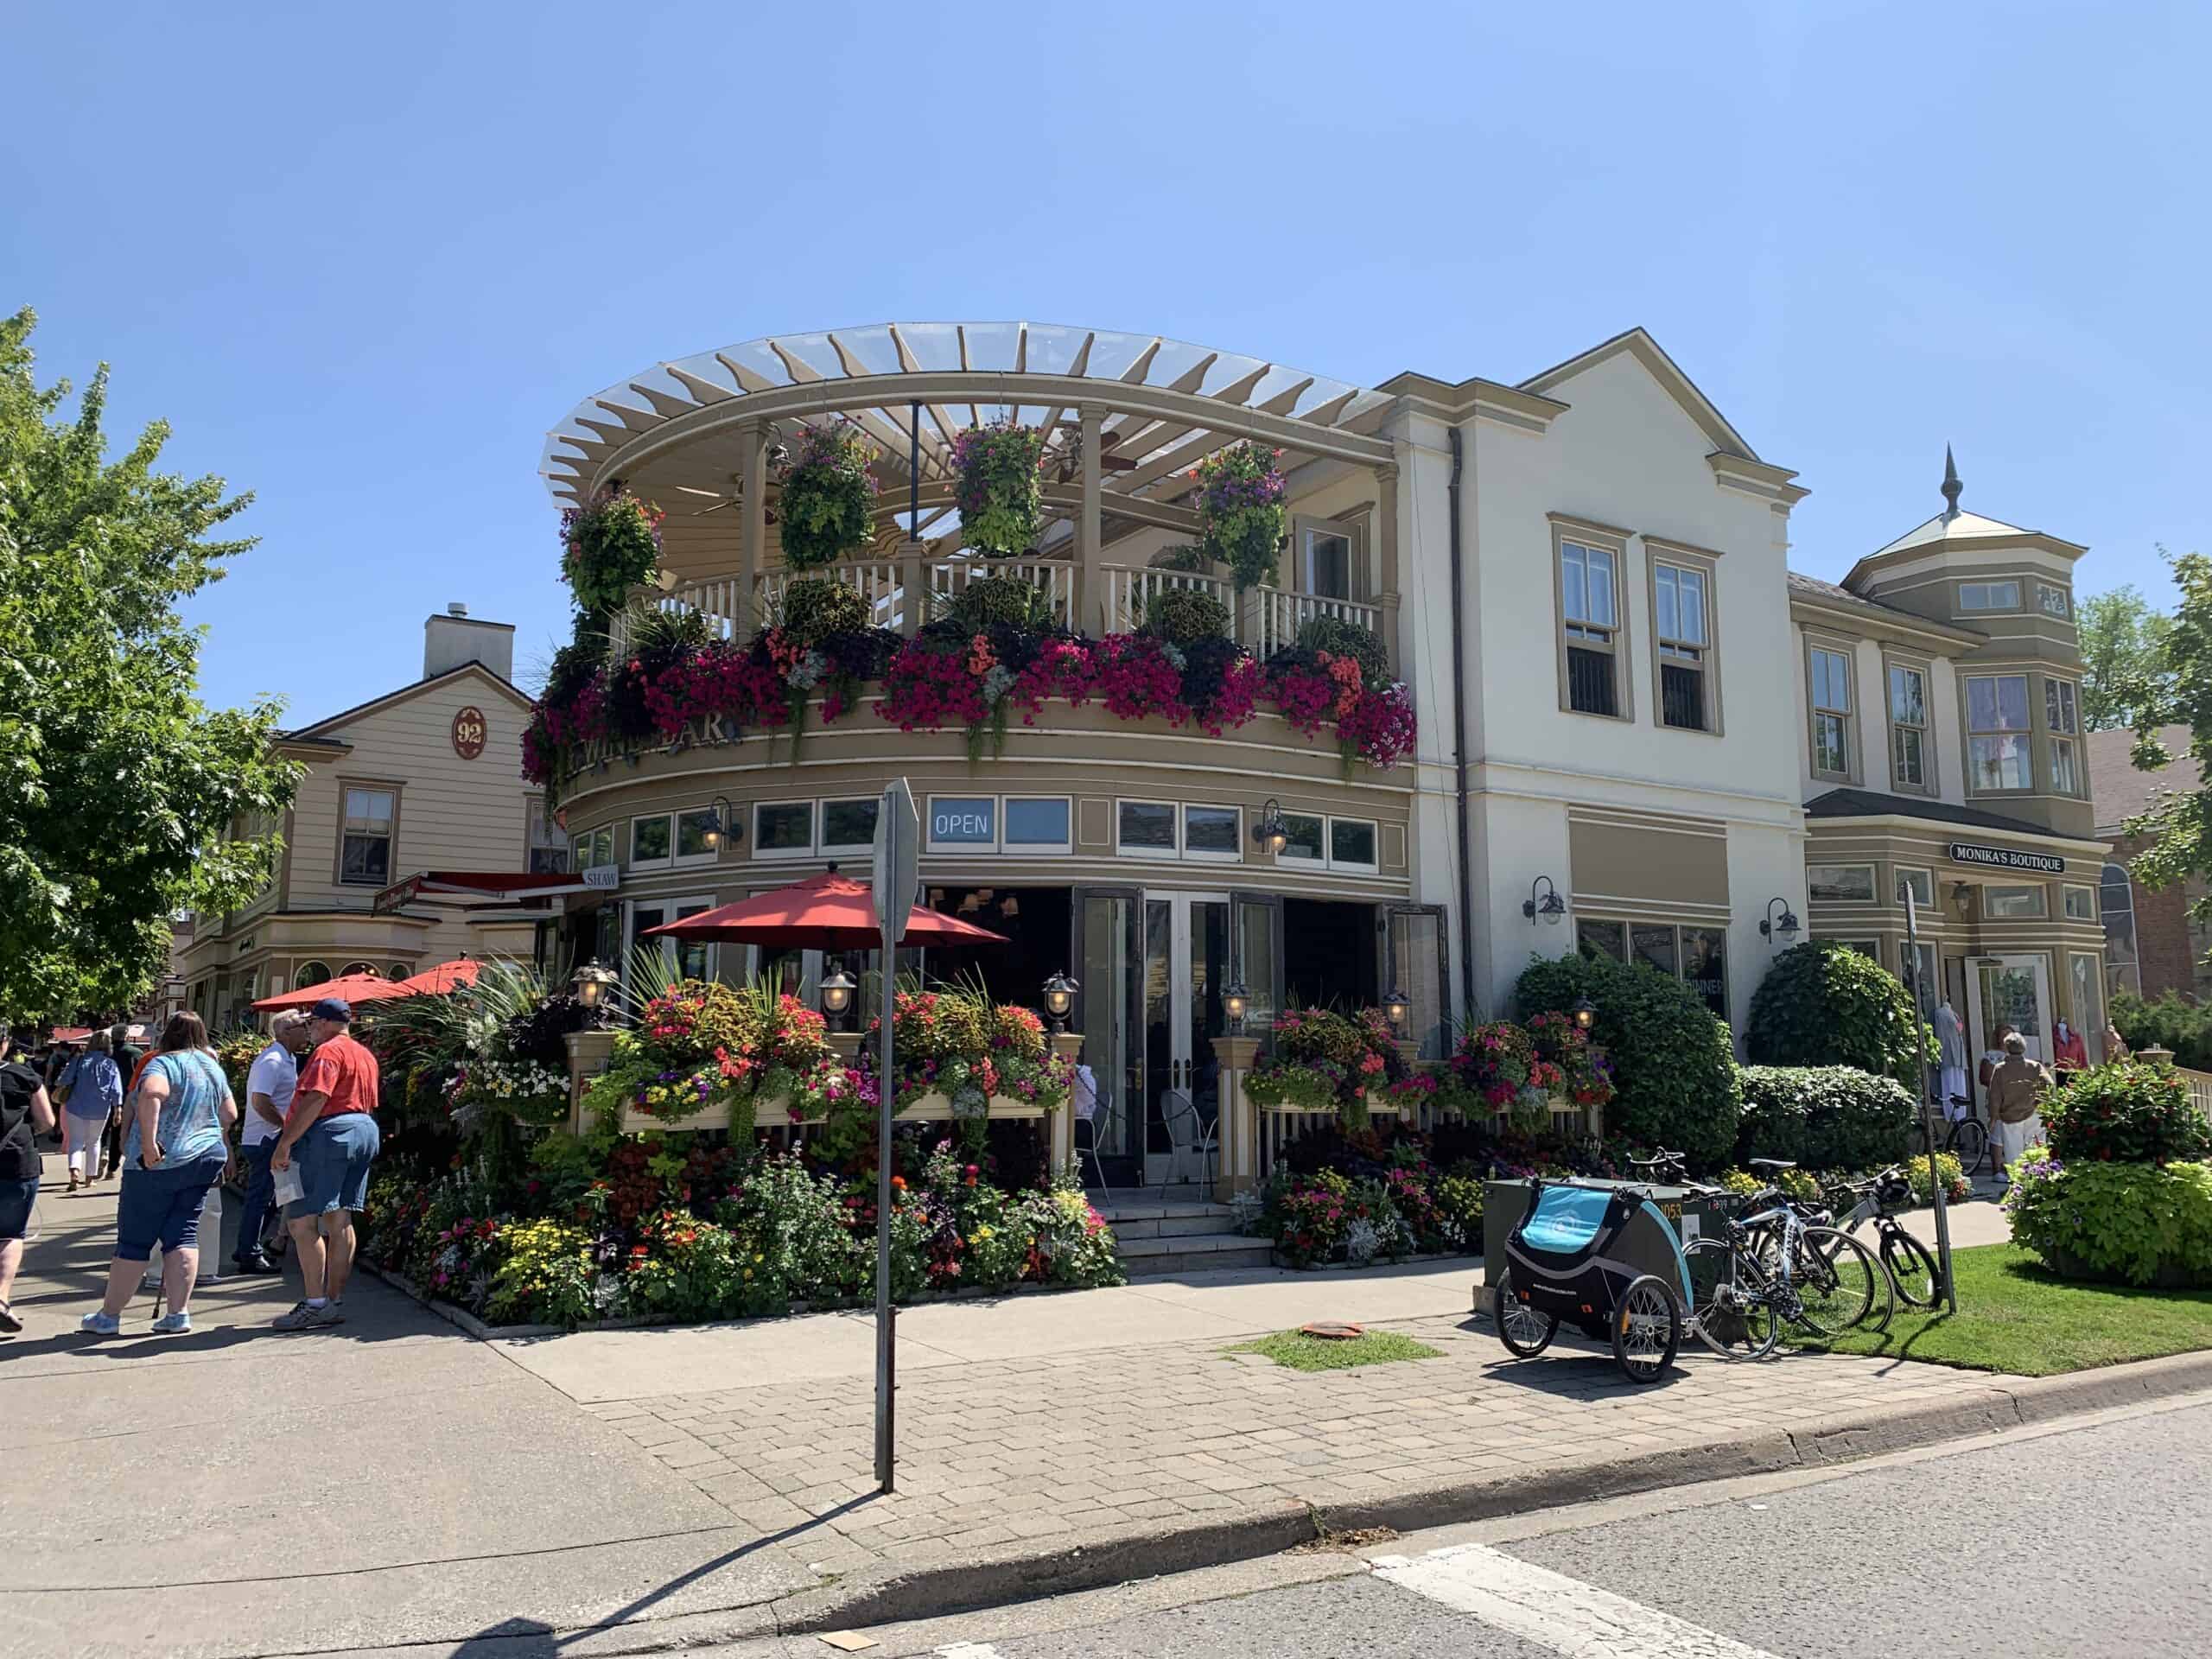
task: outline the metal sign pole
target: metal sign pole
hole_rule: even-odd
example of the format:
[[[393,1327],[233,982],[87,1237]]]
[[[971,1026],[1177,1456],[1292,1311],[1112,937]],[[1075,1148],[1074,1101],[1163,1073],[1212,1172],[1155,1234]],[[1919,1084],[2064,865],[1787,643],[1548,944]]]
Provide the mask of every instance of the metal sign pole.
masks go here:
[[[1938,1142],[1935,1101],[1929,1096],[1941,1096],[1941,1052],[1931,1066],[1924,1064],[1922,1111],[1929,1173],[1931,1197],[1937,1237],[1939,1275],[1948,1313],[1957,1313],[1947,1198],[1936,1163]],[[1916,904],[1909,884],[1899,886],[1906,909],[1908,950],[1913,978],[1917,1032],[1923,1048],[1931,1033],[1927,1010],[1928,992],[1917,949]],[[1926,1084],[1926,1075],[1932,1068],[1936,1081],[1932,1088]]]
[[[919,823],[910,789],[903,777],[885,790],[880,807],[874,853],[873,896],[880,923],[879,1039],[876,1068],[880,1091],[877,1193],[876,1333],[877,1337],[875,1473],[880,1492],[889,1495],[894,1489],[895,1313],[891,1293],[891,1235],[893,1121],[896,1100],[893,1024],[896,947],[906,931],[918,876]]]

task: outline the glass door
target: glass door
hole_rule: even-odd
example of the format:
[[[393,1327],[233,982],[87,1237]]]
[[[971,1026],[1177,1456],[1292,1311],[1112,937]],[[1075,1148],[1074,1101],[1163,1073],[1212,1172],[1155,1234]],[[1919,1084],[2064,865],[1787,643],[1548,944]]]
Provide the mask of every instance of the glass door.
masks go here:
[[[2009,1025],[2024,1038],[2029,1058],[2047,1063],[2050,1053],[2048,1032],[2051,1004],[2047,958],[2038,954],[1971,957],[1968,975],[1969,1013],[1976,1046],[1975,1058],[1999,1047],[1994,1035],[1999,1025]]]
[[[1139,990],[1143,1037],[1144,1170],[1147,1185],[1166,1182],[1178,1174],[1175,1147],[1191,1144],[1217,1123],[1220,1103],[1218,1068],[1211,1040],[1226,1030],[1221,995],[1230,976],[1230,906],[1227,893],[1147,893],[1143,897]],[[1194,1178],[1198,1166],[1187,1160],[1179,1173]]]

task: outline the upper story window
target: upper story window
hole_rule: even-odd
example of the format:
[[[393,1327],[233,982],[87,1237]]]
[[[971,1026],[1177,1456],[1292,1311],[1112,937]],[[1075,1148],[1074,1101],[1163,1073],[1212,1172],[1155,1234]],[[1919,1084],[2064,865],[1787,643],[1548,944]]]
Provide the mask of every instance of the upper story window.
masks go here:
[[[1921,669],[1906,664],[1891,664],[1888,671],[1892,780],[1896,787],[1921,792],[1929,787],[1927,746],[1929,721],[1926,673]]]
[[[544,808],[543,796],[531,796],[526,803],[526,869],[532,874],[563,873],[569,868],[568,847],[558,826],[552,823]]]
[[[2046,677],[2044,683],[2046,726],[2049,734],[2051,789],[2066,796],[2083,793],[2081,763],[2080,728],[2077,687],[2073,682]]]
[[[2044,613],[2062,620],[2071,620],[2070,596],[2065,588],[2045,584],[2039,584],[2037,590],[2038,607]]]
[[[348,785],[344,791],[340,879],[344,884],[384,887],[391,881],[397,797],[397,790]]]
[[[1851,772],[1852,661],[1846,653],[1815,645],[1808,650],[1808,693],[1811,713],[1811,766],[1815,773],[1847,779]]]
[[[1615,551],[1569,540],[1560,543],[1559,556],[1567,705],[1572,711],[1618,718],[1622,713],[1618,673],[1619,646],[1618,559]]]
[[[1967,676],[1965,682],[1968,734],[1967,777],[1970,788],[1978,792],[2031,789],[2028,683],[2025,675]]]
[[[1364,598],[1366,583],[1361,539],[1356,526],[1334,522],[1300,520],[1297,526],[1297,577],[1301,590],[1310,594],[1349,601]]]
[[[1712,633],[1707,598],[1709,573],[1701,569],[1655,561],[1653,570],[1654,635],[1659,671],[1659,696],[1662,723],[1671,728],[1701,731],[1713,729],[1709,681]]]
[[[1958,606],[1961,612],[1990,612],[2018,610],[2021,605],[2021,583],[2017,578],[1995,581],[1961,582],[1958,590]]]

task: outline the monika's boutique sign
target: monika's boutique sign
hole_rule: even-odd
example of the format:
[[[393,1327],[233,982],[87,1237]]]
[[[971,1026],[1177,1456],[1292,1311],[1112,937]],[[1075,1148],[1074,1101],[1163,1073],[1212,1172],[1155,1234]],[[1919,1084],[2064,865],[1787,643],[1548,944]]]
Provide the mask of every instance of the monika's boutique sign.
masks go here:
[[[1953,861],[1986,868],[2051,874],[2063,874],[2066,861],[2058,856],[1969,843],[1954,842],[1948,844],[1948,855]]]

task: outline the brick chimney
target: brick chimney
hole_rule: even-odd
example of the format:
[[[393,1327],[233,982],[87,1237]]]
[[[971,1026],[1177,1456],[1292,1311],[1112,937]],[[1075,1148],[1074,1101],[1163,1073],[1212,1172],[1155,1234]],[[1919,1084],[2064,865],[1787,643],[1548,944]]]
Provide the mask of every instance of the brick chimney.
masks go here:
[[[465,603],[455,601],[442,614],[434,614],[426,619],[423,678],[435,677],[471,661],[480,663],[504,679],[512,680],[514,626],[471,619]]]

